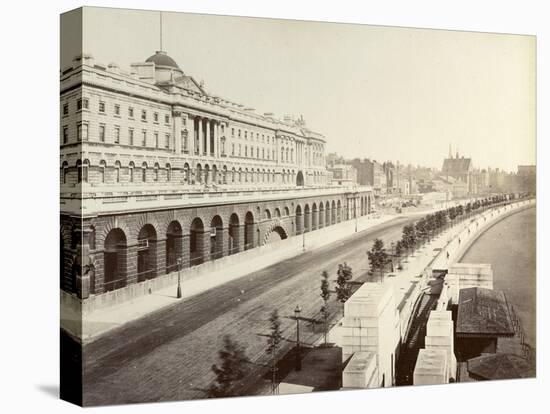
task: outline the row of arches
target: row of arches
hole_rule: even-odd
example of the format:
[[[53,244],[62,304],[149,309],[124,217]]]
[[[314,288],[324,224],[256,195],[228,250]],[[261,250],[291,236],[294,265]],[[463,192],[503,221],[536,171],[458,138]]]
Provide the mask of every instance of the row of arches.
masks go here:
[[[129,240],[127,236],[128,231],[118,227],[110,229],[105,238],[103,248],[103,260],[104,266],[102,290],[108,291],[117,289],[126,285],[129,279],[130,260],[135,256],[136,266],[135,282],[140,282],[157,277],[161,274],[177,271],[179,267],[189,267],[198,265],[210,260],[214,260],[255,247],[255,233],[258,229],[254,214],[250,211],[245,214],[243,223],[236,213],[231,214],[226,223],[220,215],[215,215],[208,223],[199,217],[193,218],[186,232],[178,220],[171,221],[166,228],[164,238],[159,234],[155,225],[148,223],[142,226],[134,240]]]
[[[98,232],[92,224],[86,228],[87,239],[75,231],[67,234],[61,245],[62,262],[66,261],[65,250],[75,252],[77,245],[83,240],[88,243],[94,263],[93,281],[91,281],[90,293],[101,293],[121,288],[129,284],[141,282],[187,267],[195,266],[262,245],[323,228],[354,217],[340,199],[330,199],[270,206],[261,210],[259,206],[242,213],[232,212],[227,215],[221,213],[208,217],[201,215],[185,221],[174,218],[159,223],[153,216],[148,222],[143,221],[131,228],[121,218],[108,223]],[[369,204],[366,196],[361,202],[361,206]]]
[[[89,182],[89,170],[97,171],[98,177],[97,181],[101,183],[140,182],[157,181],[171,182],[174,175],[177,180],[187,184],[233,184],[254,183],[269,184],[280,183],[290,185],[304,186],[305,180],[302,171],[297,172],[293,169],[283,169],[279,171],[274,169],[239,167],[228,167],[224,164],[220,170],[216,164],[212,165],[199,163],[193,168],[186,162],[181,169],[175,168],[169,163],[161,166],[157,161],[152,167],[146,162],[137,165],[132,161],[123,166],[120,161],[116,161],[112,164],[108,164],[105,160],[101,160],[97,166],[91,166],[89,159],[80,160],[79,158],[73,168],[66,160],[61,165],[61,181],[63,185],[69,183],[69,176],[76,168],[76,183]],[[127,175],[127,179],[122,180],[121,172]],[[313,182],[318,182],[316,173]]]
[[[313,202],[312,204],[306,203],[303,208],[299,204],[296,208],[295,217],[296,215],[296,230],[297,234],[312,231],[338,223],[342,221],[342,205],[340,200],[328,202]]]

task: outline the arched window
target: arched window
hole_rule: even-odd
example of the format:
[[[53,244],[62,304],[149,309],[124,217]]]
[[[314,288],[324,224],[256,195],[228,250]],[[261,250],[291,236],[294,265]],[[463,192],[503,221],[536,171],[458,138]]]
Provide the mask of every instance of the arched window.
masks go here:
[[[197,164],[196,169],[196,173],[195,180],[197,183],[201,183],[202,181],[202,168],[201,164]]]
[[[146,182],[147,180],[147,164],[144,162],[142,165],[142,182]]]
[[[134,162],[130,162],[129,167],[129,182],[133,183],[134,181],[134,170],[135,166]]]
[[[115,173],[116,183],[120,183],[120,172],[121,164],[118,160],[115,164]]]
[[[234,167],[233,167],[231,171],[232,171],[231,178],[231,182],[234,183],[235,183],[236,175],[236,171]]]
[[[66,184],[67,182],[68,168],[68,164],[65,160],[62,165],[62,172],[63,184]]]
[[[78,183],[82,182],[82,164],[81,160],[77,160],[76,164],[77,172],[77,181]]]
[[[100,177],[100,181],[101,183],[105,183],[105,182],[106,162],[103,159],[100,163],[99,171]]]
[[[170,182],[171,180],[171,166],[170,164],[166,164],[166,170],[167,178],[167,182]]]
[[[222,171],[222,182],[223,184],[227,184],[227,168],[224,164]]]
[[[185,163],[184,166],[184,182],[188,184],[190,183],[190,168],[188,163]]]
[[[280,162],[283,162],[284,160],[284,148],[281,148],[281,151]]]
[[[159,181],[159,164],[157,163],[155,163],[154,168],[154,181],[157,182]]]

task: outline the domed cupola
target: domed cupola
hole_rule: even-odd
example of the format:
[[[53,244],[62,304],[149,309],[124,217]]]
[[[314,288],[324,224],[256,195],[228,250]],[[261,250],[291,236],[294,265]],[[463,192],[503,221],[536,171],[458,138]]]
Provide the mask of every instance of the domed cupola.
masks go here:
[[[155,63],[156,66],[161,66],[175,68],[181,70],[175,61],[170,56],[169,57],[165,51],[156,51],[156,53],[148,58],[147,57],[146,62],[151,62]]]
[[[156,83],[164,83],[168,82],[171,83],[175,79],[184,75],[184,73],[175,61],[164,51],[156,51],[156,53],[145,60],[148,63],[154,63],[155,67],[155,73],[154,77]]]

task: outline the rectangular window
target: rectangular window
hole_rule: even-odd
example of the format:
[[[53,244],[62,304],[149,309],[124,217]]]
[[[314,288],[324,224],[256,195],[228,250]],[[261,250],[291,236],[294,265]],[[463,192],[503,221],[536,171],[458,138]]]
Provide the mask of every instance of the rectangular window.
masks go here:
[[[63,128],[63,143],[66,144],[68,143],[68,128],[69,127],[65,126]]]
[[[156,112],[154,112],[153,117],[153,121],[156,123],[158,123],[159,118],[159,114]]]
[[[146,142],[147,134],[145,130],[143,130],[142,133],[142,146],[144,147],[146,146]]]
[[[101,101],[99,103],[99,112],[101,113],[105,113],[105,102]]]
[[[238,155],[239,156],[241,156],[241,144],[239,144],[238,150],[239,148]]]
[[[128,145],[133,146],[134,144],[134,130],[131,128],[129,128],[128,133]]]
[[[114,142],[118,144],[119,142],[120,144],[120,127],[116,126],[115,129],[115,140]]]
[[[168,149],[170,148],[170,134],[166,134],[165,137],[165,148]]]
[[[120,105],[116,104],[114,106],[114,114],[116,115],[120,115]]]
[[[245,157],[249,156],[248,155],[248,148],[249,147],[245,146]]]
[[[69,110],[68,112],[69,105],[67,104],[69,103],[65,103],[63,106],[63,114],[64,116],[68,115]]]
[[[77,140],[78,142],[83,141],[87,141],[88,139],[88,124],[84,123],[79,123],[77,126]]]
[[[155,148],[159,148],[159,136],[158,132],[156,132],[154,133],[155,143]]]
[[[79,111],[83,109],[88,109],[88,99],[86,98],[82,98],[77,100],[77,111]]]
[[[99,141],[101,142],[105,142],[105,128],[106,128],[104,124],[100,124],[99,129]]]
[[[231,128],[231,135],[234,136],[234,132],[235,132],[234,128]]]
[[[239,128],[238,133],[238,138],[242,137],[241,136],[241,131]]]
[[[188,151],[188,136],[187,131],[181,131],[181,145],[183,153]]]
[[[248,139],[248,131],[245,131],[244,134],[244,138],[247,139]]]
[[[185,116],[183,117],[182,118],[182,125],[185,126],[186,126],[187,122],[187,118]]]
[[[146,121],[147,119],[147,114],[146,110],[142,110],[141,115],[141,119],[142,121]]]
[[[232,147],[232,154],[230,155],[234,156],[235,154],[235,145],[233,142]]]
[[[128,110],[128,117],[130,118],[134,118],[134,109],[133,107],[129,107]]]
[[[165,116],[165,124],[169,124],[170,122],[170,117],[167,113]]]

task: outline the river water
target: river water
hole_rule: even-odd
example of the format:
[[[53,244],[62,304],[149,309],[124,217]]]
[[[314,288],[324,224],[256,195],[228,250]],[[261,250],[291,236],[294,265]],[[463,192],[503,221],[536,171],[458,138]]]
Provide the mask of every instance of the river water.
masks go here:
[[[464,263],[491,263],[493,271],[493,288],[504,291],[508,300],[514,307],[521,321],[526,336],[526,340],[534,349],[536,345],[536,208],[529,208],[512,215],[499,222],[482,234],[470,248],[460,261]]]

